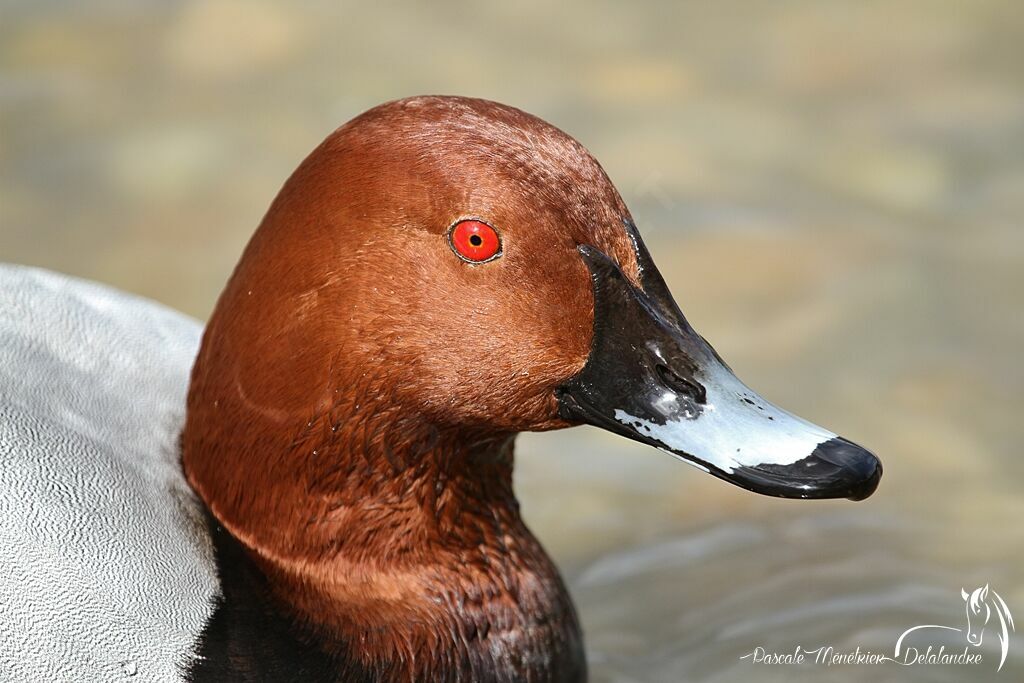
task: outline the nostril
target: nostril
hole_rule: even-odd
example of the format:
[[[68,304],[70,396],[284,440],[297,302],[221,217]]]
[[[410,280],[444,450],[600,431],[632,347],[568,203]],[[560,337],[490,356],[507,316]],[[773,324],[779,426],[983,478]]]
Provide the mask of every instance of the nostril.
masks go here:
[[[706,402],[706,391],[704,387],[695,381],[680,376],[663,364],[657,364],[656,369],[659,379],[664,385],[670,388],[674,391],[687,397],[698,403],[703,404]]]

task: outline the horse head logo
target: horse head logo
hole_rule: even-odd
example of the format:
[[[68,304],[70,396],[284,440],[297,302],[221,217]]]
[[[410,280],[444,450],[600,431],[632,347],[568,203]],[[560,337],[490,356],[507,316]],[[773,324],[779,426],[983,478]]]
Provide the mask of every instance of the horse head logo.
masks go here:
[[[897,641],[895,651],[896,657],[900,655],[904,639],[912,632],[922,629],[935,629],[964,632],[969,645],[977,647],[982,645],[985,631],[994,614],[998,622],[999,630],[997,636],[1000,646],[1001,657],[997,670],[1001,670],[1008,653],[1009,633],[1015,629],[1013,618],[1007,605],[1000,595],[986,584],[969,592],[962,588],[961,595],[965,603],[967,626],[963,629],[955,627],[931,624],[915,626],[904,632]]]
[[[1009,631],[1015,630],[1013,619],[1008,607],[999,594],[993,590],[987,584],[968,593],[965,589],[961,588],[961,595],[965,602],[965,608],[967,619],[966,635],[969,645],[978,646],[982,644],[985,629],[994,613],[998,619],[1000,629],[997,635],[1001,649],[1000,669],[1007,655]]]

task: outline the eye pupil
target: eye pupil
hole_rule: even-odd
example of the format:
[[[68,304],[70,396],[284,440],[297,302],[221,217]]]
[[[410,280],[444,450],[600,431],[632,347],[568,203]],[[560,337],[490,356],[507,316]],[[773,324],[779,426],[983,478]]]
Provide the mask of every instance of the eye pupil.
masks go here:
[[[447,237],[450,248],[464,261],[471,263],[481,263],[498,258],[502,253],[502,246],[501,239],[496,229],[480,220],[468,219],[456,223],[448,230]]]

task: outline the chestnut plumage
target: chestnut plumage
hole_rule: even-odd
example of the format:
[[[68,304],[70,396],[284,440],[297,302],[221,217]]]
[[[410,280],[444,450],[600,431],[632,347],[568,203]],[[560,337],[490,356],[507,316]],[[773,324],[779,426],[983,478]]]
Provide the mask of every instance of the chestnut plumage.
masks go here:
[[[742,475],[741,467],[784,466],[810,454],[831,432],[756,415],[759,397],[741,395],[727,368],[686,323],[636,234],[627,208],[597,161],[574,139],[536,117],[497,103],[457,97],[420,97],[389,103],[366,112],[331,134],[289,177],[246,249],[209,322],[193,372],[182,441],[184,469],[208,509],[225,590],[193,675],[219,680],[292,670],[307,679],[369,680],[580,681],[587,677],[581,633],[571,601],[555,567],[521,519],[511,482],[515,433],[558,428],[589,421],[664,448],[718,474]],[[728,415],[742,428],[735,435],[753,454],[730,462],[721,451],[730,440]]]

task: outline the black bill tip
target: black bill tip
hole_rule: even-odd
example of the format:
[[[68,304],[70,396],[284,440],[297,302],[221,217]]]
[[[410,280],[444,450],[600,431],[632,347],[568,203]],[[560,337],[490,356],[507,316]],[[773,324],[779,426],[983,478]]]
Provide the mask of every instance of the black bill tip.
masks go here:
[[[735,483],[760,493],[788,498],[819,499],[845,498],[854,501],[864,500],[875,492],[882,475],[882,466],[880,460],[868,450],[842,437],[837,436],[818,445],[810,455],[794,463],[785,465],[767,464],[737,468],[733,474],[737,476]]]
[[[853,501],[860,501],[872,495],[876,490],[882,475],[882,464],[874,454],[860,446],[842,437],[838,436],[816,447],[811,457],[816,457],[824,462],[834,463],[845,476],[837,484],[845,489],[845,497]]]

